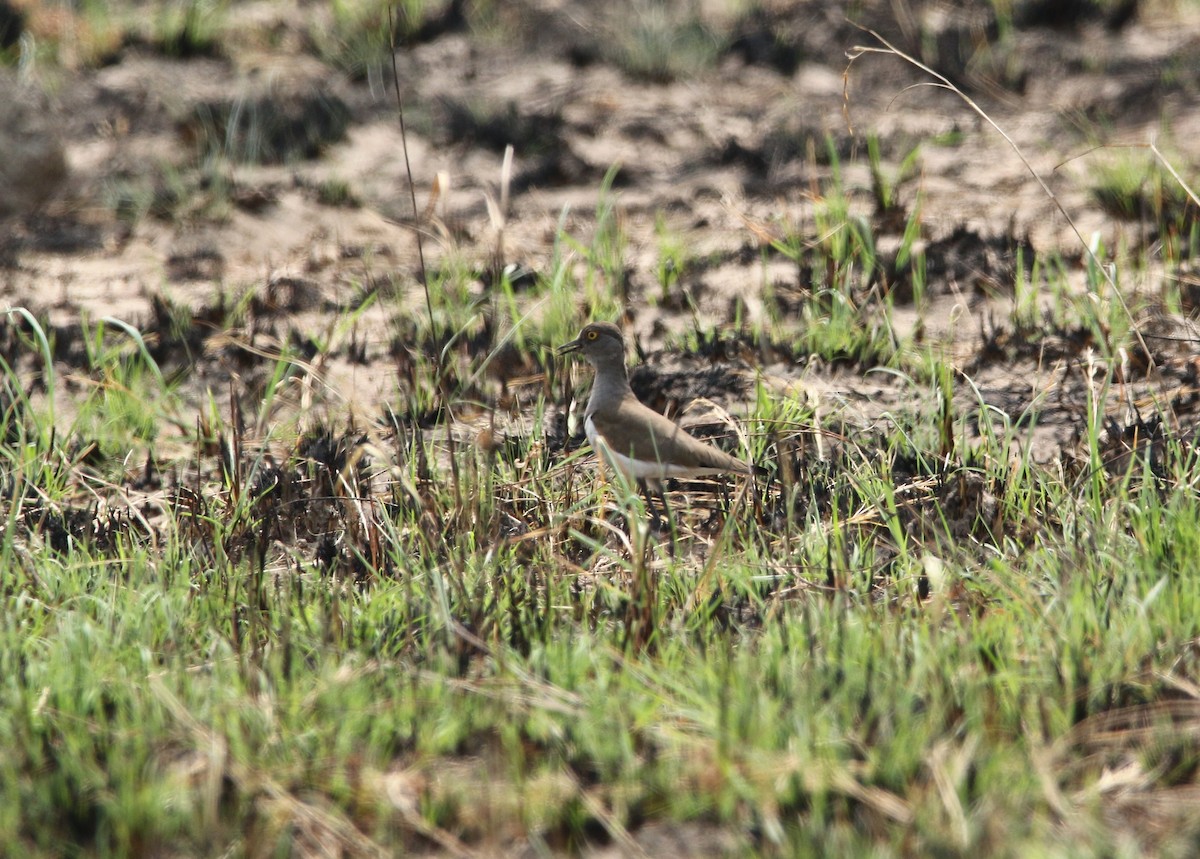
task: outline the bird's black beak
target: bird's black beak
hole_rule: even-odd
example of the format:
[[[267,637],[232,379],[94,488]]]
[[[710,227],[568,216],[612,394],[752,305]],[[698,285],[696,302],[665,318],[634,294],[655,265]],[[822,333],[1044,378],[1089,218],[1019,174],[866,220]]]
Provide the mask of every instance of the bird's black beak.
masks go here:
[[[567,354],[581,350],[583,345],[580,339],[576,338],[575,340],[561,346],[555,351],[558,356],[568,355]]]

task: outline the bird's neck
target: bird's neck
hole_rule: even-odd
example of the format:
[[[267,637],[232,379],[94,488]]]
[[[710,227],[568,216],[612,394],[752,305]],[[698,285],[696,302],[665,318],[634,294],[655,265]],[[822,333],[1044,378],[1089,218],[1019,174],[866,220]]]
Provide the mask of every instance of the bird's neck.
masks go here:
[[[592,388],[586,413],[589,417],[596,411],[600,403],[605,402],[613,403],[618,402],[633,391],[629,383],[626,369],[623,363],[619,366],[609,366],[602,370],[598,368]]]

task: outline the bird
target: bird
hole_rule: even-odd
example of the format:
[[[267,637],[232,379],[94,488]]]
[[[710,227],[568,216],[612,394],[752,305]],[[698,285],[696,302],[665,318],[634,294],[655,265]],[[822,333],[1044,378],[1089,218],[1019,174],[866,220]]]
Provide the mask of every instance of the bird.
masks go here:
[[[593,322],[584,326],[577,338],[556,350],[559,357],[578,352],[594,367],[595,377],[584,417],[584,427],[588,440],[606,465],[637,483],[645,495],[656,520],[660,521],[650,498],[651,489],[662,502],[664,512],[670,514],[662,484],[664,479],[730,473],[750,475],[755,472],[751,465],[712,445],[695,438],[671,420],[639,401],[629,385],[624,338],[618,325],[606,322]]]

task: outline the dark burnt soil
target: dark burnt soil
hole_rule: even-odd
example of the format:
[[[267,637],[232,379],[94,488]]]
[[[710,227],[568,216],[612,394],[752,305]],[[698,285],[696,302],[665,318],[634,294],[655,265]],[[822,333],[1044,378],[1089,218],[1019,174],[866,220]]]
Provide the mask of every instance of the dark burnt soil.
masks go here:
[[[935,414],[939,386],[914,374],[874,372],[894,357],[878,345],[816,355],[805,347],[802,318],[832,262],[816,253],[790,260],[770,242],[820,243],[819,211],[839,178],[851,212],[874,242],[879,265],[853,289],[865,319],[890,305],[896,336],[939,349],[954,363],[953,407],[978,436],[1011,422],[1039,462],[1073,462],[1085,412],[1099,400],[1116,443],[1156,413],[1172,420],[1152,433],[1191,437],[1198,407],[1194,327],[1189,320],[1197,279],[1186,241],[1197,210],[1144,193],[1129,206],[1095,190],[1096,144],[1161,144],[1186,171],[1200,161],[1200,13],[1189,3],[1021,3],[1012,22],[997,22],[991,3],[878,3],[858,3],[853,23],[836,2],[765,3],[744,16],[704,10],[717,55],[699,71],[636,63],[614,47],[641,7],[610,13],[588,3],[509,3],[482,27],[456,4],[408,37],[396,56],[418,205],[432,207],[423,223],[427,271],[466,267],[482,311],[456,339],[425,325],[412,209],[390,74],[343,75],[306,50],[304,24],[281,4],[231,4],[231,38],[216,51],[175,58],[132,40],[98,68],[61,74],[43,108],[55,117],[68,169],[50,200],[6,218],[2,276],[8,302],[28,308],[50,332],[56,371],[66,379],[90,376],[82,321],[111,315],[135,325],[178,396],[170,425],[129,460],[128,496],[161,484],[160,509],[187,504],[180,492],[204,476],[270,484],[264,498],[326,497],[331,448],[369,439],[398,456],[416,432],[506,455],[531,446],[548,466],[580,442],[566,417],[576,380],[553,360],[550,343],[513,339],[489,300],[500,264],[518,266],[514,293],[534,308],[538,278],[551,275],[557,225],[589,243],[603,179],[617,163],[612,195],[626,240],[621,270],[598,281],[617,295],[639,365],[632,382],[646,402],[720,435],[730,430],[700,399],[742,417],[759,391],[799,395],[830,436],[863,449],[914,414]],[[1047,287],[1019,311],[1013,283],[1054,270],[1075,294],[1086,289],[1085,241],[1149,260],[1122,280],[1146,346],[1061,312],[1063,301]],[[1049,185],[1074,227],[1004,139],[956,96],[898,57],[850,51],[881,44],[869,29],[937,69],[985,109]],[[775,473],[835,468],[836,452],[795,435],[774,440]],[[46,389],[22,319],[11,316],[1,352],[37,400]],[[487,197],[499,198],[505,145],[515,146],[501,256]],[[36,520],[64,534],[135,527],[93,514]],[[284,424],[301,440],[262,467],[257,447],[268,426]],[[256,416],[285,344],[296,358],[267,418]],[[239,440],[240,463],[198,417],[211,400]],[[909,221],[918,212],[915,249],[925,262],[923,283],[896,254]],[[664,234],[686,247],[684,265],[662,269]],[[510,510],[514,531],[540,527],[535,510]],[[72,419],[71,384],[58,386],[60,421]],[[450,360],[438,386],[426,370],[443,351]],[[305,526],[319,554],[328,528]],[[1101,386],[1112,353],[1119,385]],[[752,336],[751,323],[768,321],[770,334]],[[785,467],[783,451],[810,450]],[[204,443],[214,459],[196,469]]]

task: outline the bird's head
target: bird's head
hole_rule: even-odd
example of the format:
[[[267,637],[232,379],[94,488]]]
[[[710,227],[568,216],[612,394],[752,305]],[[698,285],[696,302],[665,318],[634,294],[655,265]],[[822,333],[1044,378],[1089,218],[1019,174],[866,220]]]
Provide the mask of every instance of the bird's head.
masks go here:
[[[611,362],[623,367],[625,354],[624,340],[620,328],[614,324],[606,322],[595,322],[585,326],[576,339],[560,347],[556,353],[561,356],[579,351],[595,368]]]

